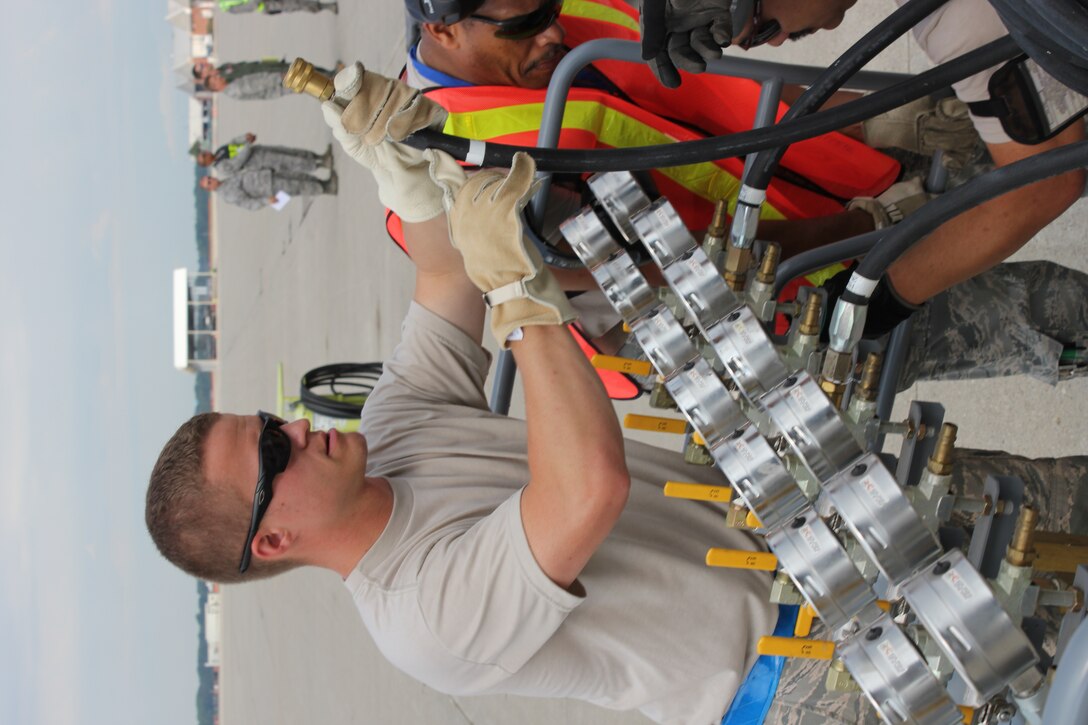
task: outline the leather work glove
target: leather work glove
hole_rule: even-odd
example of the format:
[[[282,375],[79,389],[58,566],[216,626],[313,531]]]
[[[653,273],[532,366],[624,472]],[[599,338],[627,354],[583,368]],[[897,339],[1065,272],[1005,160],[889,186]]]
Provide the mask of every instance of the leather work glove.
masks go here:
[[[335,93],[332,99],[321,104],[324,119],[345,152],[372,173],[376,181],[381,202],[407,222],[420,222],[434,218],[445,211],[445,204],[452,201],[452,192],[465,176],[457,163],[446,154],[436,154],[429,158],[420,150],[398,143],[414,132],[424,128],[442,128],[447,112],[416,90],[392,79],[367,71],[357,62],[340,71],[334,78]],[[453,182],[453,189],[444,189],[434,183],[433,174],[437,172]]]
[[[924,97],[870,119],[862,123],[864,142],[874,148],[898,148],[925,155],[931,155],[938,149],[944,151],[945,166],[954,171],[963,168],[975,155],[981,140],[970,118],[967,106],[957,98],[950,97],[935,101],[929,97]]]
[[[559,284],[545,266],[538,251],[523,238],[522,212],[533,192],[536,164],[523,152],[515,156],[508,176],[497,170],[480,171],[462,186],[449,213],[451,239],[462,255],[468,277],[484,294],[484,298],[491,309],[491,332],[502,349],[507,348],[512,334],[516,340],[520,328],[531,325],[562,325],[574,320],[576,316]]]
[[[667,88],[678,88],[681,82],[678,68],[689,72],[698,73],[705,71],[707,61],[720,59],[723,47],[729,46],[735,34],[731,9],[738,5],[752,6],[751,0],[641,0],[640,25],[642,41],[642,55],[659,81]],[[664,6],[664,18],[660,18],[662,2]],[[751,10],[743,15],[745,23]]]
[[[877,197],[857,197],[848,202],[846,206],[848,210],[860,209],[870,214],[874,221],[874,229],[883,229],[898,223],[932,199],[934,195],[926,192],[919,177],[895,183]]]
[[[885,273],[881,278],[870,296],[863,335],[864,339],[877,339],[888,333],[921,308],[921,305],[915,305],[902,299],[894,289]],[[858,265],[856,260],[849,268],[841,271],[825,281],[820,287],[828,292],[824,318],[821,329],[821,341],[827,342],[832,313],[836,304],[846,289],[851,276]]]

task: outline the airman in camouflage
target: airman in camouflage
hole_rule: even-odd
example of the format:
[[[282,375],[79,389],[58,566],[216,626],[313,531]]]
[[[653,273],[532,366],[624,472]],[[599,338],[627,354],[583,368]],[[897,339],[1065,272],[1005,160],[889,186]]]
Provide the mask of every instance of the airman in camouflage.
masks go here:
[[[337,2],[323,3],[318,0],[219,0],[219,7],[221,11],[234,14],[247,13],[262,13],[270,15],[286,12],[306,12],[315,13],[330,9],[333,13],[338,13],[338,6]]]
[[[1062,377],[1075,372],[1076,361],[1068,353],[1083,349],[1088,341],[1088,275],[1045,260],[1001,264],[934,297],[914,316],[910,348],[899,385],[902,391],[919,379],[932,380],[975,379],[1024,374],[1054,385]],[[1059,371],[1064,350],[1070,363]]]
[[[212,168],[220,178],[227,178],[247,169],[267,168],[280,173],[290,172],[310,174],[320,169],[332,169],[332,155],[331,146],[322,155],[306,150],[280,146],[269,146],[252,143],[255,138],[252,134],[245,134],[220,147],[216,152],[201,151],[195,156],[199,165]]]
[[[282,85],[283,78],[290,65],[286,60],[265,60],[222,64],[209,71],[200,80],[206,88],[214,92],[219,92],[237,100],[262,100],[278,98],[291,92]],[[315,71],[332,78],[336,71],[315,67]]]
[[[200,182],[201,187],[208,191],[216,191],[224,201],[251,210],[258,210],[273,203],[278,192],[282,191],[292,196],[315,196],[325,194],[335,194],[337,190],[337,180],[334,174],[329,180],[321,180],[306,174],[292,173],[278,173],[268,169],[247,169],[225,180],[220,180],[210,176],[203,177]]]

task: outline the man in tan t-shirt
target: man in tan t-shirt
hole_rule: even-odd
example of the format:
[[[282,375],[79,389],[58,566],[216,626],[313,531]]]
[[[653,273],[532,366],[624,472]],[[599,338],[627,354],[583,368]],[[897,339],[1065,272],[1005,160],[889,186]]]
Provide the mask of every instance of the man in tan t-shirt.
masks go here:
[[[338,141],[378,176],[383,200],[401,214],[417,268],[414,302],[400,343],[368,403],[360,434],[310,431],[307,422],[224,415],[198,416],[181,428],[159,457],[148,493],[147,520],[153,539],[167,558],[193,575],[217,581],[245,581],[303,565],[326,567],[343,577],[373,638],[392,663],[438,690],[456,694],[505,693],[582,699],[615,709],[638,709],[659,723],[717,724],[756,659],[755,642],[773,630],[779,612],[768,600],[771,578],[766,572],[708,570],[701,561],[707,546],[761,549],[757,537],[724,527],[720,507],[664,499],[660,488],[668,478],[724,483],[713,469],[687,467],[677,454],[625,442],[604,389],[563,325],[572,318],[564,294],[523,241],[518,213],[530,193],[534,165],[520,156],[509,178],[486,171],[467,181],[449,156],[406,151],[389,143],[430,122],[432,109],[404,87],[362,73],[337,78],[340,95],[359,100],[345,109],[332,102],[324,110],[339,121]],[[480,346],[485,318],[482,290],[490,300],[490,327],[499,344],[511,349],[523,376],[526,421],[494,416],[487,409],[482,386],[490,359]],[[730,627],[702,627],[713,611],[729,611]]]

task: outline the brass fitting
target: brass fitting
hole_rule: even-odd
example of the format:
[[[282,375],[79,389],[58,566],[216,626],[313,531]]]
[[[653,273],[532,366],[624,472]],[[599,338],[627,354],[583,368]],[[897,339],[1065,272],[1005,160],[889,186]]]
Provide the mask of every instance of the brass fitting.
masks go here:
[[[661,376],[658,377],[651,390],[649,401],[649,406],[656,409],[669,410],[679,410],[671,395],[668,391]]]
[[[726,251],[725,270],[724,277],[727,284],[734,292],[744,292],[748,270],[751,264],[751,247],[741,248],[730,245]]]
[[[728,200],[723,198],[718,200],[715,205],[711,222],[706,232],[706,237],[724,237],[727,231],[728,205]]]
[[[808,296],[803,311],[803,315],[801,324],[799,328],[799,333],[803,335],[812,336],[818,335],[820,331],[820,317],[822,305],[822,298],[817,294],[813,293]]]
[[[834,351],[829,349],[826,353],[819,383],[820,387],[829,397],[836,408],[841,407],[844,394],[852,371],[853,362],[852,353]]]
[[[856,394],[862,400],[868,402],[872,402],[876,400],[879,388],[880,375],[882,364],[882,356],[878,353],[870,353],[867,357],[863,367],[859,387]]]
[[[825,687],[830,692],[855,692],[861,690],[860,686],[852,678],[841,659],[834,659],[829,667],[825,681]]]
[[[684,448],[683,455],[685,462],[695,465],[708,466],[713,465],[715,461],[706,447],[693,439],[688,441]]]
[[[779,244],[775,243],[770,243],[765,250],[756,279],[759,282],[770,285],[775,283],[775,275],[781,252],[781,248]]]
[[[944,423],[940,430],[934,452],[927,464],[928,470],[935,475],[949,475],[952,471],[954,448],[958,428],[955,424]]]
[[[284,87],[296,93],[307,93],[322,101],[330,100],[335,91],[333,80],[314,70],[314,65],[300,57],[295,59],[287,71],[283,80]]]
[[[1012,540],[1007,550],[1006,559],[1010,565],[1021,567],[1026,567],[1031,565],[1035,557],[1034,543],[1035,529],[1039,515],[1030,506],[1024,505],[1021,509],[1016,524]]]

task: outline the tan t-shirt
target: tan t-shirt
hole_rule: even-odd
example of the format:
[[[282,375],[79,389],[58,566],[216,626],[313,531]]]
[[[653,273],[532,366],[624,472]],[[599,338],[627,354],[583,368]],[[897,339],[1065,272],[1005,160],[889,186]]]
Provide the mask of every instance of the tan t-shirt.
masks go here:
[[[362,427],[370,445],[368,475],[388,478],[394,494],[393,512],[382,535],[345,581],[377,646],[394,665],[434,688],[450,694],[504,693],[585,700],[611,709],[638,709],[659,723],[717,724],[754,659],[756,639],[772,631],[778,610],[768,603],[770,577],[765,573],[707,568],[702,561],[709,546],[758,549],[756,537],[726,528],[720,507],[665,498],[660,490],[665,480],[723,481],[714,469],[686,465],[677,453],[627,441],[627,462],[633,479],[629,503],[615,527],[579,576],[584,598],[554,585],[539,569],[529,549],[520,517],[520,494],[528,479],[525,422],[488,412],[483,387],[490,356],[454,326],[414,303],[404,323],[403,337],[363,410]]]

